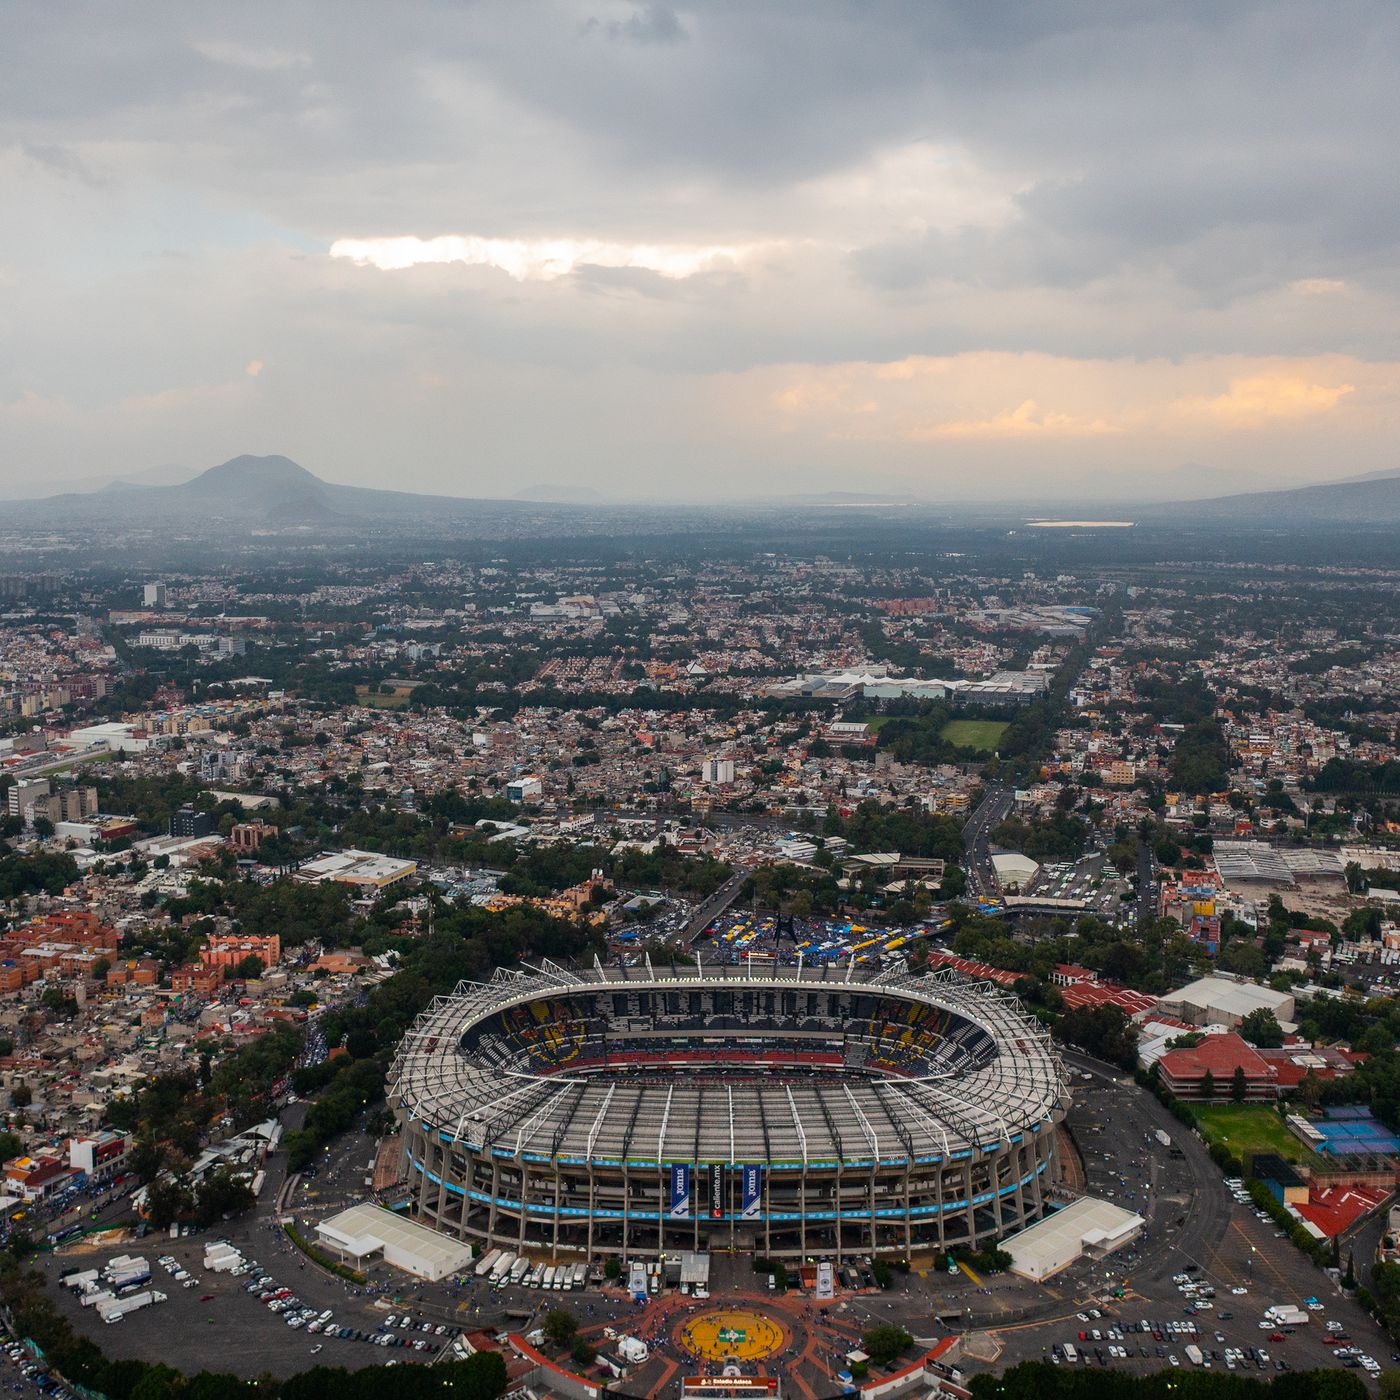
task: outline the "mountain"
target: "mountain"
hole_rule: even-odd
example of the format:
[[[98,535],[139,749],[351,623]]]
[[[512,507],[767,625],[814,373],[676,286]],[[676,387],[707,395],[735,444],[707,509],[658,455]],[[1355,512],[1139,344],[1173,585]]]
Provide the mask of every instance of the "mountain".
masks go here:
[[[114,490],[178,484],[189,480],[198,474],[197,469],[176,465],[164,465],[133,473],[109,473],[77,478],[55,480],[37,476],[28,482],[15,484],[7,489],[13,493],[12,499],[32,500],[55,495],[59,489],[65,494],[82,494],[105,490]]]
[[[1363,477],[1348,481],[1281,490],[1250,492],[1184,502],[1158,503],[1132,508],[1136,519],[1158,522],[1170,516],[1181,521],[1197,520],[1224,523],[1237,522],[1263,528],[1295,528],[1308,525],[1362,525],[1387,528],[1400,525],[1400,474],[1390,473]]]
[[[526,506],[503,501],[435,496],[339,485],[325,481],[285,456],[241,455],[174,485],[135,486],[111,481],[103,489],[8,502],[0,509],[11,523],[42,529],[71,527],[146,528],[187,531],[242,529],[312,529],[339,530],[468,524],[481,517],[520,513]]]

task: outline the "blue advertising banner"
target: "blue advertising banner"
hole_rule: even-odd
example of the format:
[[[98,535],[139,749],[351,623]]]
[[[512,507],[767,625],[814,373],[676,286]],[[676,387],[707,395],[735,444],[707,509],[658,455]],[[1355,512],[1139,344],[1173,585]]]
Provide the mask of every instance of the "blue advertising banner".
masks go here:
[[[670,1169],[670,1205],[669,1216],[673,1219],[689,1219],[691,1190],[690,1177],[691,1169],[689,1165],[682,1164],[678,1165],[673,1164]]]
[[[742,1194],[741,1217],[746,1220],[759,1219],[762,1189],[762,1165],[747,1165],[742,1168]]]

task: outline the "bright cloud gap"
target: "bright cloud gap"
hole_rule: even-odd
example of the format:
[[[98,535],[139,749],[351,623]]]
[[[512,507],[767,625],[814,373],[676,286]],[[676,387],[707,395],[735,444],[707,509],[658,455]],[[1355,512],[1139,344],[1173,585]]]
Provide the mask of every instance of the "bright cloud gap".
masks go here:
[[[518,281],[552,281],[587,267],[645,270],[676,281],[709,271],[738,265],[764,244],[691,246],[681,245],[628,244],[599,240],[561,238],[532,240],[487,238],[471,235],[443,235],[429,239],[407,236],[336,240],[330,248],[331,256],[392,272],[426,264],[458,264],[496,268]]]

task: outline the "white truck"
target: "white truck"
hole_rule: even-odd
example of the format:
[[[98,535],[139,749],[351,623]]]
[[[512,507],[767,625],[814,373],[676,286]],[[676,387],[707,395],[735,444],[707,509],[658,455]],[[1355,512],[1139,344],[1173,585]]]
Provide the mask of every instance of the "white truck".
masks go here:
[[[1279,1326],[1293,1326],[1307,1324],[1310,1319],[1309,1311],[1304,1308],[1292,1305],[1274,1305],[1265,1310],[1265,1319]]]
[[[490,1274],[490,1281],[494,1284],[504,1280],[518,1257],[513,1252],[507,1251],[500,1256],[492,1267]]]
[[[509,1270],[509,1281],[514,1284],[520,1283],[528,1273],[531,1267],[529,1260],[523,1256],[516,1259]]]
[[[497,1260],[501,1257],[502,1251],[498,1248],[493,1248],[484,1255],[475,1265],[475,1276],[484,1278],[493,1268]]]
[[[586,1285],[587,1279],[587,1265],[580,1263],[574,1265],[572,1269],[572,1286],[577,1289],[581,1289]]]
[[[623,1336],[618,1340],[616,1348],[618,1353],[624,1361],[631,1365],[640,1365],[645,1363],[649,1356],[649,1347],[638,1338],[631,1336]]]
[[[98,1288],[84,1294],[79,1301],[83,1307],[94,1307],[110,1301],[115,1301],[115,1294],[107,1289]]]
[[[114,1299],[98,1306],[98,1314],[104,1322],[109,1324],[118,1322],[126,1315],[153,1304],[166,1301],[166,1295],[153,1290],[146,1290],[121,1299]]]
[[[1202,1366],[1204,1362],[1204,1356],[1201,1348],[1193,1343],[1187,1345],[1184,1349],[1187,1358],[1194,1366]]]

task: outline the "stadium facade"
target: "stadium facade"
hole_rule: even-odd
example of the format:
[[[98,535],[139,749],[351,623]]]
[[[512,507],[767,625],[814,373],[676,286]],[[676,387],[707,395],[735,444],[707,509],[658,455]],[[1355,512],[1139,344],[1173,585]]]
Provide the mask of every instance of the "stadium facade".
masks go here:
[[[1069,1104],[1064,1070],[1047,1035],[1006,990],[942,972],[913,976],[903,969],[820,966],[608,967],[569,971],[546,961],[538,970],[497,973],[489,983],[464,983],[431,1005],[405,1037],[390,1075],[389,1099],[403,1126],[416,1211],[422,1220],[469,1241],[543,1255],[618,1255],[676,1250],[737,1249],[789,1260],[875,1253],[903,1257],[998,1239],[1040,1217],[1055,1173],[1057,1127]]]

